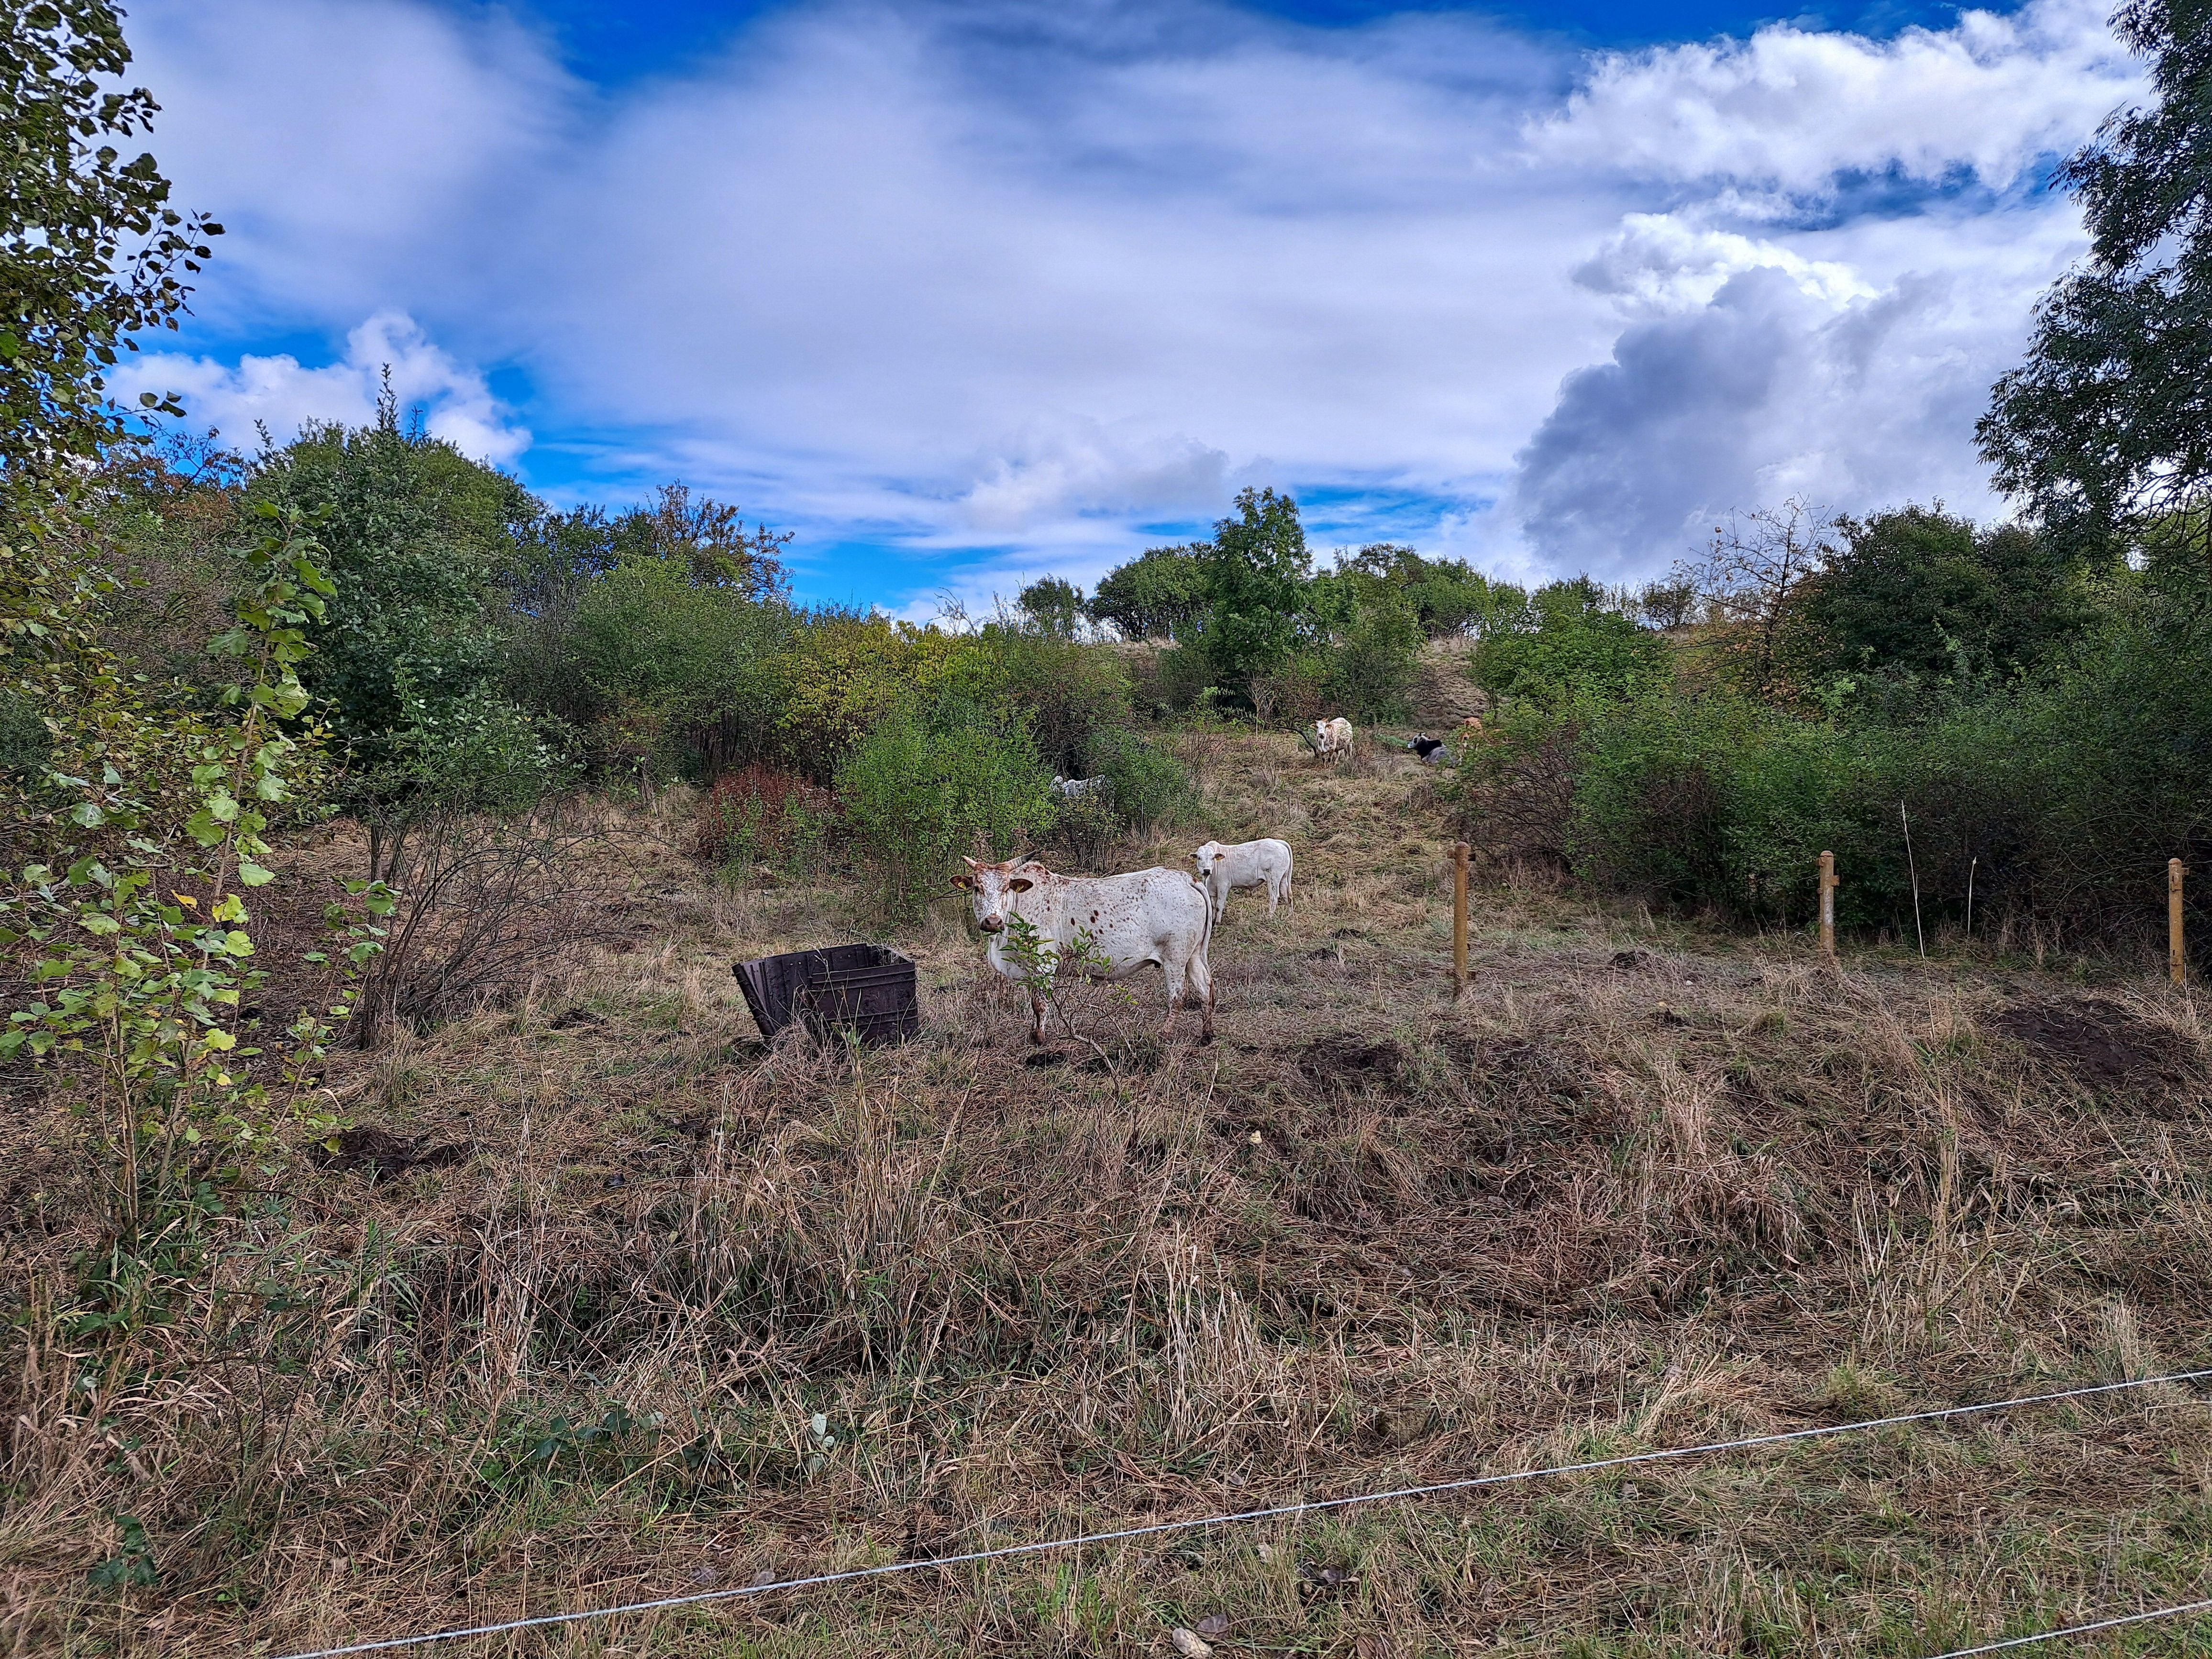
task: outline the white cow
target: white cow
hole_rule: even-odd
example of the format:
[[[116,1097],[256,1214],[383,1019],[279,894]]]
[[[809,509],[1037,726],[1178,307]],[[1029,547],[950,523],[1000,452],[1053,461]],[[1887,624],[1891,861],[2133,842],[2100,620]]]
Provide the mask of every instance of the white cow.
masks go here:
[[[1200,881],[1208,888],[1216,922],[1224,915],[1231,889],[1262,886],[1267,890],[1270,917],[1275,914],[1279,904],[1289,902],[1293,860],[1291,847],[1280,839],[1265,838],[1229,846],[1209,841],[1194,854]]]
[[[1341,716],[1325,720],[1316,720],[1314,728],[1315,744],[1317,755],[1324,757],[1335,754],[1351,754],[1353,739],[1353,729],[1349,721]]]
[[[1161,867],[1094,878],[1058,875],[1032,860],[986,865],[969,857],[967,872],[955,880],[972,892],[975,920],[988,937],[989,965],[1006,978],[1029,981],[1032,1006],[1031,1043],[1042,1043],[1045,990],[1006,949],[1008,920],[1018,917],[1036,931],[1041,966],[1055,966],[1063,951],[1073,956],[1083,934],[1092,977],[1120,981],[1153,963],[1162,968],[1167,988],[1168,1025],[1187,999],[1200,1008],[1204,1042],[1214,1041],[1214,998],[1208,959],[1213,909],[1205,891],[1188,872]]]
[[[1103,796],[1110,791],[1110,780],[1103,775],[1081,779],[1069,779],[1055,774],[1053,781],[1054,791],[1063,799],[1070,800],[1095,795]]]

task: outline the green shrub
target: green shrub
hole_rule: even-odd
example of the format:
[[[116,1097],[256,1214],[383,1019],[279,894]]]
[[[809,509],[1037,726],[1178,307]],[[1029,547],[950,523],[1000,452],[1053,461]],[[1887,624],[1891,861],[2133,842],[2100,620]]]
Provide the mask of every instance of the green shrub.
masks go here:
[[[1816,720],[1724,691],[1688,696],[1662,683],[1625,698],[1522,702],[1462,761],[1455,794],[1471,835],[1496,853],[1553,857],[1583,878],[1681,906],[1800,925],[1812,919],[1818,854],[1832,850],[1841,875],[1838,915],[1845,927],[1912,927],[1916,878],[1923,922],[1964,921],[1971,890],[1978,933],[2008,916],[2082,939],[2141,936],[2160,921],[2166,860],[2212,860],[2212,680],[2200,668],[2212,651],[2212,586],[2195,558],[2158,556],[2148,569],[2111,579],[2097,624],[2037,675],[2000,683],[1971,678],[1907,702],[1850,702]]]
[[[1328,656],[1328,684],[1336,711],[1361,722],[1405,719],[1409,712],[1408,695],[1416,676],[1424,635],[1420,621],[1408,606],[1394,598],[1383,597],[1363,605]]]
[[[1188,805],[1191,795],[1188,776],[1176,758],[1127,728],[1100,732],[1094,738],[1089,754],[1089,774],[1108,779],[1107,804],[1121,825],[1146,832],[1171,823]]]
[[[964,709],[949,709],[931,720],[910,708],[900,708],[870,729],[837,771],[836,787],[848,848],[875,880],[879,908],[890,918],[904,921],[919,915],[927,898],[945,889],[961,857],[979,842],[1000,857],[1051,823],[1054,811],[1048,777],[1028,733],[1017,724],[999,724]]]
[[[1474,679],[1496,696],[1526,700],[1555,711],[1576,703],[1632,697],[1646,689],[1664,684],[1672,675],[1672,655],[1665,640],[1623,615],[1601,608],[1594,588],[1585,583],[1554,585],[1531,601],[1528,623],[1486,635],[1470,658]]]
[[[976,643],[984,661],[968,694],[976,701],[1022,710],[1047,769],[1071,776],[1088,775],[1097,769],[1091,752],[1103,734],[1127,726],[1133,715],[1131,680],[1117,653],[1111,647],[994,626],[982,629]]]

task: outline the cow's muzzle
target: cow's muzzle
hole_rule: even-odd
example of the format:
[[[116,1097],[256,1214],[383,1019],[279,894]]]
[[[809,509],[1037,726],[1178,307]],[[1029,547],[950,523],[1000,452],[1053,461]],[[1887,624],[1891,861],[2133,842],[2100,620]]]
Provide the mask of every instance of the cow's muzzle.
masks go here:
[[[1003,930],[1005,924],[1001,918],[995,916],[988,916],[981,920],[978,925],[982,932],[988,933],[994,933]]]

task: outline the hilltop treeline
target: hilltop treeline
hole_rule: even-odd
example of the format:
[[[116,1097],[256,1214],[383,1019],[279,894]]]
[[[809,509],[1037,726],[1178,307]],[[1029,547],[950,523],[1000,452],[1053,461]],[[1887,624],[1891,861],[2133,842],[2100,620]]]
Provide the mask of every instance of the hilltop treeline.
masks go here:
[[[324,586],[298,630],[301,707],[287,728],[313,759],[313,794],[292,800],[295,816],[341,811],[371,829],[368,878],[391,879],[416,826],[462,815],[512,817],[581,787],[643,797],[680,780],[709,791],[701,846],[713,857],[744,862],[848,858],[873,874],[884,907],[902,915],[978,840],[1000,850],[1059,832],[1094,839],[1173,811],[1181,775],[1139,730],[1131,678],[1114,652],[1012,614],[962,629],[910,625],[865,611],[793,604],[781,556],[788,539],[674,484],[646,507],[558,511],[404,419],[389,398],[371,426],[319,425],[250,459],[186,448],[115,447],[71,485],[51,549],[67,547],[88,636],[162,705],[219,707],[233,668],[210,650],[242,595],[240,550],[267,523],[289,523]],[[96,716],[40,702],[28,684],[0,690],[17,864],[76,852],[74,805],[49,775],[82,773],[100,744]],[[1115,781],[1079,806],[1049,788],[1054,772]]]
[[[1561,584],[1536,595],[1537,628],[1481,643],[1471,665],[1501,710],[1491,741],[1469,750],[1458,786],[1469,835],[1497,855],[1551,860],[1587,880],[1748,921],[1802,923],[1812,915],[1818,854],[1832,849],[1844,872],[1838,913],[1847,926],[1964,929],[2039,945],[2136,930],[2161,917],[2166,860],[2203,855],[2212,790],[2212,690],[2202,671],[2212,638],[2212,600],[2198,517],[2174,515],[2095,539],[2010,525],[1984,527],[1928,506],[1819,523],[1795,505],[1731,521],[1705,560],[1681,573],[1691,599],[1677,628],[1642,627],[1589,582]]]

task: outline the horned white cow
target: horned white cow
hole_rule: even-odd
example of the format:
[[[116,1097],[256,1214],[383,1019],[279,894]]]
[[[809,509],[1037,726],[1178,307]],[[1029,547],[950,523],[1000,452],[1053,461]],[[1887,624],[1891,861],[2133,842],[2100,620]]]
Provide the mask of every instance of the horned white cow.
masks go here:
[[[1207,887],[1216,922],[1222,919],[1231,889],[1265,886],[1271,917],[1279,905],[1289,902],[1293,862],[1291,847],[1279,838],[1264,838],[1243,843],[1224,845],[1210,840],[1194,854],[1200,880]]]
[[[1323,757],[1334,754],[1350,754],[1352,745],[1354,731],[1349,721],[1341,716],[1316,721],[1314,730],[1316,755]]]
[[[994,970],[1017,981],[1029,977],[1024,965],[1006,951],[1008,921],[1018,917],[1036,931],[1041,965],[1056,965],[1063,953],[1075,957],[1082,934],[1091,977],[1121,981],[1155,963],[1162,969],[1167,987],[1167,1025],[1188,1000],[1200,1008],[1204,1042],[1214,1041],[1214,998],[1208,959],[1213,909],[1206,891],[1188,872],[1160,867],[1112,876],[1089,878],[1057,875],[1033,860],[985,864],[969,857],[966,873],[955,880],[972,892],[975,921],[988,938],[988,957]],[[1031,1043],[1042,1043],[1045,1001],[1042,987],[1031,981]]]

